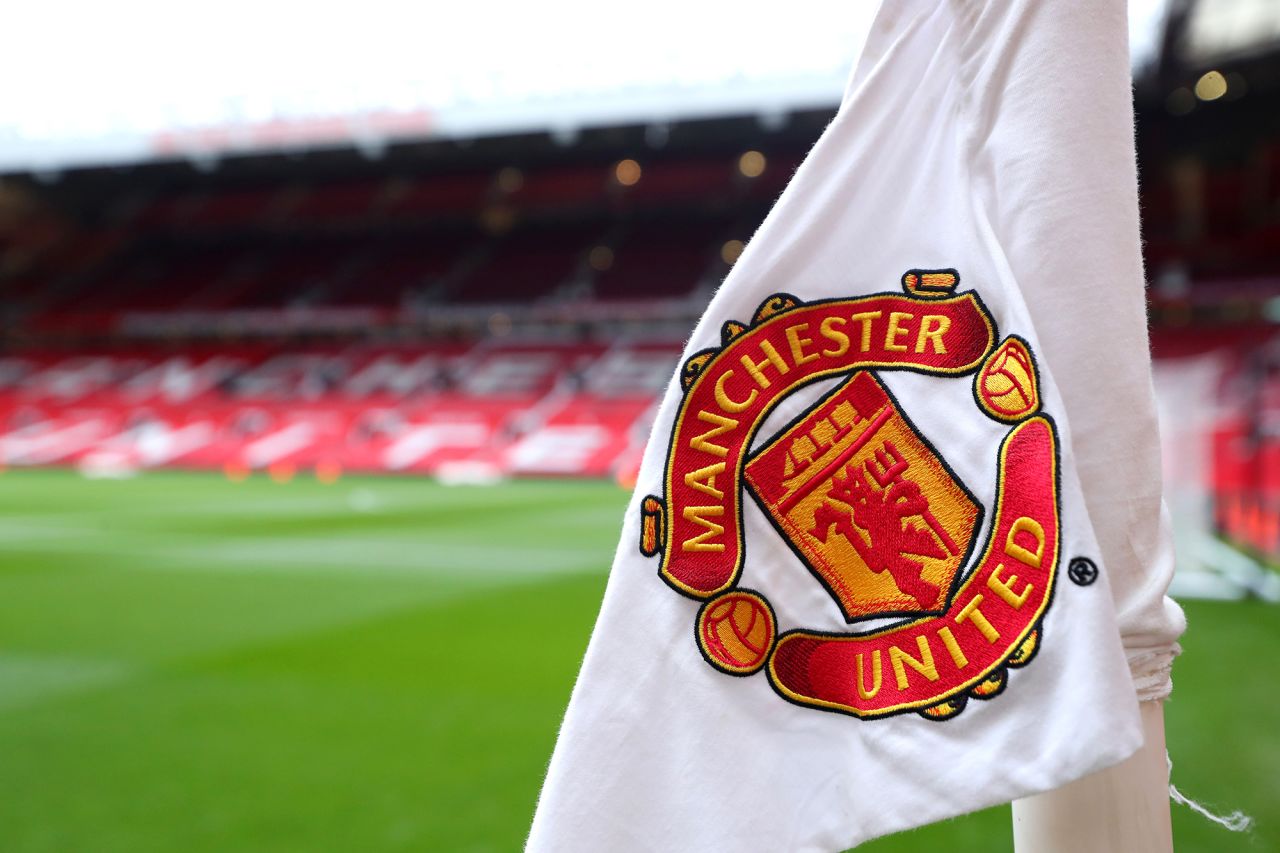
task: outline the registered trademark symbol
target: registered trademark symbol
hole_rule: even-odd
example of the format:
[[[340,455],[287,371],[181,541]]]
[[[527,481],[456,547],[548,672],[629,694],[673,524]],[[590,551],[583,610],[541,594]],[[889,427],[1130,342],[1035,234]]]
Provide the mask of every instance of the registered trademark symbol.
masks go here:
[[[1097,579],[1099,571],[1094,562],[1084,557],[1076,557],[1069,562],[1068,575],[1073,582],[1080,586],[1087,586],[1093,584]]]

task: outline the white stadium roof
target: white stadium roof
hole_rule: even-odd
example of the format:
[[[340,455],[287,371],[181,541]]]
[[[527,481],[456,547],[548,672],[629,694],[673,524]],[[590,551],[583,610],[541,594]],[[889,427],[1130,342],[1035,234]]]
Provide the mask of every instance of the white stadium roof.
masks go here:
[[[355,144],[373,153],[390,141],[550,130],[568,136],[583,127],[739,114],[780,115],[791,110],[835,105],[876,4],[829,0],[792,0],[781,8],[714,0],[651,0],[643,4],[604,4],[579,0],[546,0],[540,3],[412,3],[401,0],[365,0],[357,5],[247,0],[183,4],[144,0],[89,4],[74,0],[44,0],[9,9],[0,70],[0,171],[45,170],[185,157],[198,161],[234,153]],[[1165,0],[1132,0],[1130,16],[1135,63],[1144,64],[1157,49]]]

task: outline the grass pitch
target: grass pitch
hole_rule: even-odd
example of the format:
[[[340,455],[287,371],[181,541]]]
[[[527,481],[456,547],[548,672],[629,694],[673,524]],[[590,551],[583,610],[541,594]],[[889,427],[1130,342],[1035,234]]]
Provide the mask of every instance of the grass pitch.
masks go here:
[[[32,471],[0,475],[0,851],[51,851],[507,851],[519,849],[604,584],[627,496],[610,483],[520,482],[492,488],[451,488],[409,479],[349,479],[328,487],[304,478],[284,485],[257,478],[237,484],[212,475],[157,473],[126,481],[86,481],[67,471]],[[1194,603],[1167,721],[1176,780],[1192,797],[1251,812],[1260,824],[1252,836],[1233,836],[1178,808],[1174,828],[1180,851],[1280,850],[1280,611],[1262,605]],[[1010,849],[1007,808],[869,844],[862,851]]]

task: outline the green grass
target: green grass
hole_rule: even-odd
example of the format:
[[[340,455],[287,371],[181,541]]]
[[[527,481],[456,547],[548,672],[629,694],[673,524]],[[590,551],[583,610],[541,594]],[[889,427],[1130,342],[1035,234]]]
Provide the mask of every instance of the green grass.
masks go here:
[[[0,475],[0,851],[38,851],[505,851],[519,849],[568,694],[597,609],[627,496],[605,483],[521,482],[495,488],[454,488],[408,479],[350,479],[328,487],[303,478],[284,486],[259,478],[237,484],[212,476],[160,472],[128,481],[86,481],[68,472],[44,471]],[[1251,837],[1233,836],[1180,809],[1174,815],[1179,851],[1280,850],[1276,775],[1280,762],[1280,612],[1259,605],[1195,603],[1167,722],[1177,780],[1190,796],[1252,812],[1260,826]],[[1009,849],[1007,808],[865,845],[868,851]]]

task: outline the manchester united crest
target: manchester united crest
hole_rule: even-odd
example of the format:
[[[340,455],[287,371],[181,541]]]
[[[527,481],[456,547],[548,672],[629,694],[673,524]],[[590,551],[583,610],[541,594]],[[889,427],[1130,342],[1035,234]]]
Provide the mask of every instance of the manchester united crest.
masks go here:
[[[938,721],[961,713],[969,698],[990,699],[1004,691],[1012,670],[1030,663],[1041,641],[1041,622],[1051,600],[1059,559],[1058,451],[1055,425],[1041,409],[1038,371],[1030,344],[1016,335],[1000,339],[992,316],[974,291],[961,292],[955,270],[911,270],[902,277],[902,292],[806,303],[781,293],[765,301],[750,323],[725,323],[721,347],[693,354],[682,368],[683,398],[673,429],[663,493],[642,500],[641,552],[660,559],[659,575],[677,592],[703,602],[693,625],[698,648],[709,665],[724,673],[744,677],[763,671],[778,695],[797,704],[871,719],[910,711]],[[994,506],[985,508],[918,428],[879,376],[884,370],[905,370],[972,383],[973,411],[1009,427],[990,466],[996,484]],[[836,633],[796,627],[781,632],[771,604],[760,592],[739,586],[748,547],[742,521],[743,500],[754,500],[817,583],[825,588],[850,630]],[[833,388],[775,434],[754,441],[771,410],[793,392],[820,379],[836,379]]]

